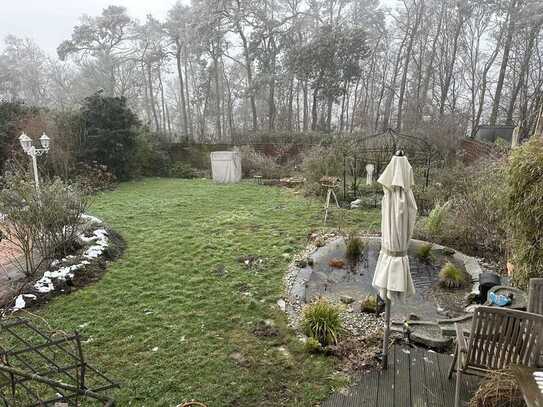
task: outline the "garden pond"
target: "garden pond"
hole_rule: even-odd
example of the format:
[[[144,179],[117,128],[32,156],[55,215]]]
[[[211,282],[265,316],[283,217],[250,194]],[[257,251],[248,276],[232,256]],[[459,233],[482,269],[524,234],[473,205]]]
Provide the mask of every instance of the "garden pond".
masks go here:
[[[457,257],[454,251],[448,251],[436,245],[432,251],[430,260],[421,260],[417,255],[417,249],[425,242],[411,241],[409,252],[411,273],[417,294],[403,303],[394,304],[392,308],[392,318],[396,320],[412,319],[435,320],[458,317],[464,314],[464,298],[472,290],[471,277],[467,272],[464,262]],[[337,237],[316,250],[309,257],[308,265],[304,267],[300,275],[304,277],[303,300],[307,303],[318,297],[324,297],[336,302],[352,302],[353,312],[359,312],[361,300],[378,292],[371,285],[380,249],[380,238],[370,237],[364,238],[362,254],[357,261],[348,261],[346,253],[346,245],[344,237]],[[467,284],[463,288],[451,290],[439,286],[439,271],[446,262],[451,262],[460,268],[466,275]]]

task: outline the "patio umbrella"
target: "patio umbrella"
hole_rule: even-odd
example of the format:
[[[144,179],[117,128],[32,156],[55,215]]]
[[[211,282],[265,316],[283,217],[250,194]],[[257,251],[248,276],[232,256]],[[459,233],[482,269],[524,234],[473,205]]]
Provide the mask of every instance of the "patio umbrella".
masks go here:
[[[385,302],[385,332],[383,344],[383,368],[387,367],[387,348],[390,329],[390,312],[391,302],[404,301],[406,297],[413,295],[415,291],[410,272],[409,259],[407,253],[408,247],[413,231],[415,223],[417,208],[412,189],[414,183],[413,170],[408,160],[400,150],[393,157],[377,181],[383,186],[381,229],[382,233],[381,250],[377,262],[372,285],[379,291],[380,296]]]

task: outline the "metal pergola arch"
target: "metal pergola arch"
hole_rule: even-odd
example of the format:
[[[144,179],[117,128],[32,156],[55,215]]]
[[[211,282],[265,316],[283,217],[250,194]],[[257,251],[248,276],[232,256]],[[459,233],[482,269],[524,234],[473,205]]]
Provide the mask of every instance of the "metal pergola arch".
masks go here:
[[[442,166],[444,162],[444,157],[436,147],[425,138],[407,134],[401,133],[391,128],[371,135],[354,137],[351,141],[352,145],[344,153],[343,196],[347,197],[347,179],[350,175],[353,179],[353,198],[357,198],[358,178],[361,174],[365,174],[365,164],[374,164],[374,178],[379,175],[388,163],[393,154],[398,150],[403,150],[416,172],[422,168],[425,187],[429,186],[431,167]]]

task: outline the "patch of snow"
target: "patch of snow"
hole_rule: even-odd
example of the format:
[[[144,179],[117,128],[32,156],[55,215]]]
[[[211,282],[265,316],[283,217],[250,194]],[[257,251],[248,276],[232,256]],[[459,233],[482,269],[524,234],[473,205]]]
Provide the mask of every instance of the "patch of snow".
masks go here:
[[[100,224],[102,223],[102,220],[94,216],[87,214],[82,214],[81,217],[84,220],[88,222]]]
[[[76,271],[84,269],[86,265],[91,264],[91,260],[101,256],[109,244],[107,231],[102,228],[95,230],[89,238],[83,235],[79,236],[82,241],[86,243],[94,243],[83,253],[83,259],[78,263],[67,266],[61,267],[55,270],[46,271],[40,279],[33,286],[36,291],[43,294],[51,292],[55,290],[53,280],[60,280],[64,281],[68,278],[73,278]],[[38,298],[32,294],[21,294],[16,299],[13,311],[24,308],[26,305],[25,297],[34,299]],[[55,260],[51,262],[51,267],[56,267],[63,263],[72,261],[76,256],[70,255],[60,260]],[[89,215],[85,215],[100,224],[100,220]]]
[[[62,267],[55,271],[47,271],[44,273],[44,277],[46,277],[50,279],[53,279],[66,280],[67,277],[71,278],[74,276],[74,272],[84,267],[84,265],[82,264],[75,264],[70,266]]]
[[[44,276],[34,284],[34,288],[39,292],[42,293],[46,293],[50,292],[54,290],[54,286],[51,279],[48,277]]]
[[[109,242],[108,243],[107,231],[104,229],[96,229],[91,237],[87,237],[82,235],[79,237],[85,242],[95,242],[85,252],[83,256],[88,259],[94,259],[102,255],[104,251],[108,246]]]
[[[24,298],[37,299],[37,297],[35,295],[31,294],[21,294],[16,298],[15,305],[13,308],[13,311],[16,311],[25,308],[26,304],[26,302]]]
[[[13,308],[13,310],[17,310],[25,308],[26,304],[23,295],[20,295],[16,298],[15,305]]]

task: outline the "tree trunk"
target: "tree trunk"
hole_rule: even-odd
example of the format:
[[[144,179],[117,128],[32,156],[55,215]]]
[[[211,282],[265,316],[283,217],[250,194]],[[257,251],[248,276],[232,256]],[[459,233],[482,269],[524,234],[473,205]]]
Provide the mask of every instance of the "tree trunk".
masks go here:
[[[439,110],[440,116],[444,114],[445,105],[450,87],[458,48],[458,39],[461,32],[464,21],[463,13],[461,9],[458,10],[459,16],[459,20],[457,25],[455,29],[453,41],[453,47],[451,59],[447,64],[446,69],[446,74],[444,86],[443,85],[440,101],[440,105]]]
[[[499,74],[497,82],[496,89],[492,110],[489,121],[490,126],[495,126],[496,124],[504,82],[506,72],[509,61],[509,56],[511,48],[513,35],[515,28],[515,18],[514,11],[518,0],[511,0],[510,7],[508,13],[508,27],[506,39],[503,49],[503,55]]]
[[[518,80],[513,89],[508,108],[507,112],[507,116],[506,123],[512,126],[513,122],[513,116],[515,104],[520,90],[525,81],[525,79],[529,66],[530,61],[532,54],[535,41],[539,33],[541,27],[541,23],[533,25],[529,32],[528,42],[524,57],[521,65],[521,69]]]
[[[185,95],[184,82],[182,70],[181,57],[181,53],[182,49],[179,37],[176,37],[176,60],[177,70],[179,82],[179,86],[181,106],[183,127],[183,136],[188,139],[189,134],[188,125],[188,120]]]
[[[249,90],[249,95],[252,117],[252,130],[257,132],[258,128],[258,120],[256,104],[255,95],[252,67],[252,61],[250,57],[248,42],[243,32],[243,30],[238,22],[237,26],[239,35],[242,40],[243,50],[245,60],[245,64],[247,77],[247,83]]]
[[[440,35],[442,34],[441,29],[445,13],[446,1],[442,1],[442,4],[435,36],[434,36],[429,60],[426,68],[426,72],[424,77],[422,89],[422,98],[424,98],[424,104],[428,103],[427,102],[428,91],[431,77],[434,70],[434,62],[436,54],[437,43]]]
[[[326,131],[329,133],[331,133],[331,120],[333,104],[333,97],[331,96],[329,96],[327,102],[327,106],[326,125]]]
[[[189,134],[186,136],[192,138],[194,130],[193,118],[190,95],[189,90],[189,86],[188,66],[186,65],[191,65],[191,72],[192,74],[192,65],[189,59],[187,64],[188,56],[185,49],[184,69],[185,75],[185,84],[186,102],[188,118],[188,122]]]
[[[308,89],[308,85],[307,81],[303,81],[302,83],[303,103],[303,130],[304,132],[308,130],[309,128],[309,112]]]
[[[416,13],[415,23],[411,33],[406,51],[405,59],[404,63],[403,72],[400,84],[400,89],[398,101],[398,107],[396,128],[401,131],[403,109],[403,105],[407,80],[408,69],[414,42],[418,29],[422,15],[423,5],[423,1],[421,0],[420,6]]]
[[[317,112],[318,106],[318,102],[317,104],[318,98],[318,88],[315,88],[313,91],[312,113],[311,130],[313,131],[317,130],[318,122],[317,124],[318,114],[318,110]]]
[[[221,118],[222,114],[221,105],[221,94],[220,87],[219,70],[218,55],[213,55],[214,73],[215,96],[216,102],[216,121],[215,125],[216,129],[216,137],[218,141],[222,141],[222,131]]]
[[[155,129],[157,132],[160,131],[160,125],[155,103],[154,96],[153,83],[152,76],[152,72],[150,63],[146,63],[147,72],[147,76],[149,92],[149,98],[152,112],[155,123]]]
[[[400,65],[402,52],[408,37],[407,31],[406,34],[403,38],[402,42],[398,50],[397,54],[391,83],[389,87],[389,90],[385,104],[385,112],[384,112],[382,128],[383,131],[390,127],[390,117],[391,115],[397,78],[399,71],[399,67]]]

